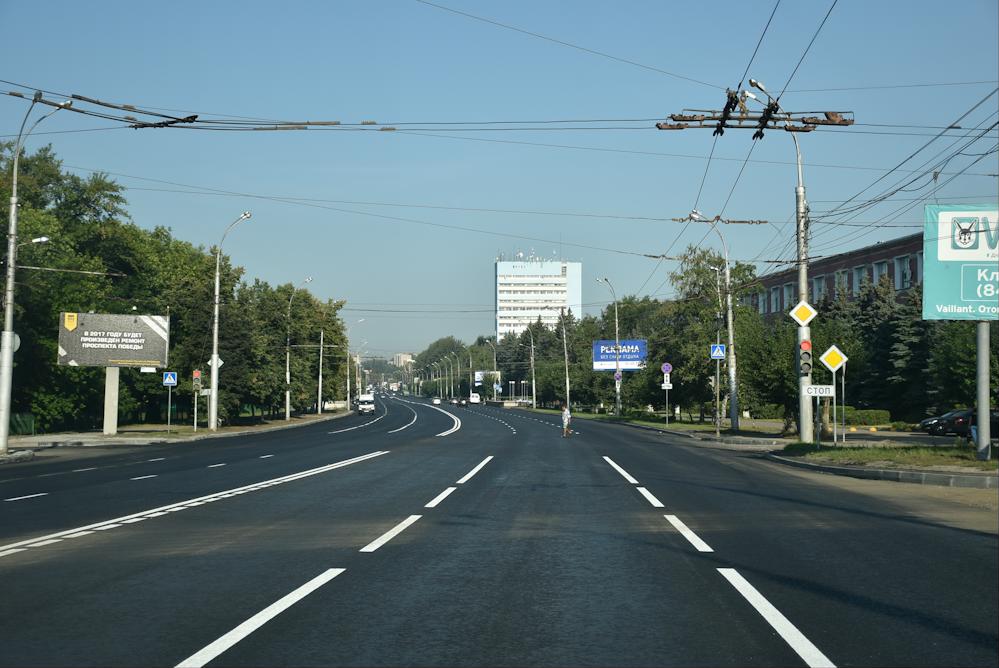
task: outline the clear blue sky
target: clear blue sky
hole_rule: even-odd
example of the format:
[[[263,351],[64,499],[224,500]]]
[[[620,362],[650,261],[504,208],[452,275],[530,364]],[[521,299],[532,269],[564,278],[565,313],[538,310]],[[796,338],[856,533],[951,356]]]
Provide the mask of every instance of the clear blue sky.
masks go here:
[[[225,251],[253,277],[279,284],[315,277],[310,287],[319,298],[345,298],[349,309],[437,310],[432,315],[347,310],[354,339],[373,355],[419,350],[439,336],[454,334],[467,341],[493,329],[493,261],[497,254],[523,251],[583,262],[583,310],[597,313],[610,295],[594,278],[608,276],[619,294],[671,294],[665,273],[676,266],[609,250],[660,253],[698,243],[720,247],[708,227],[669,222],[625,220],[620,216],[684,217],[694,205],[709,217],[723,211],[725,218],[772,220],[777,227],[725,227],[734,260],[777,259],[793,233],[794,150],[787,132],[768,132],[735,182],[752,143],[750,131],[729,130],[718,141],[705,179],[705,165],[714,141],[710,130],[656,131],[653,122],[600,122],[594,126],[645,129],[406,132],[350,131],[222,132],[169,129],[63,132],[121,125],[62,111],[41,125],[28,143],[29,152],[49,142],[71,172],[106,171],[126,187],[131,216],[141,227],[169,226],[177,237],[208,247],[217,242],[227,224],[247,208],[254,217],[227,240]],[[225,115],[282,120],[376,121],[381,124],[454,122],[657,119],[686,108],[721,109],[725,87],[737,86],[774,6],[774,2],[440,2],[448,7],[631,62],[626,63],[409,0],[380,3],[314,2],[281,6],[257,1],[151,7],[122,2],[8,2],[0,4],[0,79],[42,89],[214,117]],[[949,125],[997,86],[997,3],[993,0],[926,2],[839,0],[780,101],[790,111],[841,110],[854,111],[858,126],[801,135],[807,193],[814,214],[858,193],[932,138],[937,126]],[[773,93],[781,90],[832,3],[782,1],[746,78],[760,79]],[[919,230],[883,226],[921,223],[921,205],[894,219],[890,214],[929,190],[921,188],[861,214],[851,222],[881,222],[867,230],[825,229],[815,241],[817,255],[837,252]],[[940,201],[960,197],[995,200],[998,168],[994,152],[935,194]],[[6,95],[0,98],[0,135],[15,135],[27,104]],[[597,214],[604,217],[453,211],[386,204]],[[961,122],[965,128],[996,122],[995,95]],[[904,167],[917,170],[933,155],[961,145],[941,138]],[[315,203],[328,208],[273,201],[269,196],[384,204]],[[362,215],[358,211],[468,228],[480,233]],[[879,194],[905,174],[895,171],[858,199]],[[994,131],[965,151],[980,154],[996,145]],[[957,173],[975,159],[957,155],[943,171]],[[265,197],[208,195],[206,189]],[[972,85],[910,86],[985,81]]]

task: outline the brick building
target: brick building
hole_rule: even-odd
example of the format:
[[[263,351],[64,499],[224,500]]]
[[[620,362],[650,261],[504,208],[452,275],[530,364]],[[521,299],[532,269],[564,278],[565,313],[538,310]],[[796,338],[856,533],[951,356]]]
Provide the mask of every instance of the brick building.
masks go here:
[[[808,302],[814,305],[827,298],[832,298],[841,290],[854,297],[858,295],[864,280],[875,282],[887,275],[897,292],[904,292],[923,281],[923,233],[918,233],[840,254],[810,261],[808,268]],[[792,268],[781,272],[762,276],[759,290],[743,298],[743,304],[752,306],[765,315],[788,313],[798,301],[797,268]]]

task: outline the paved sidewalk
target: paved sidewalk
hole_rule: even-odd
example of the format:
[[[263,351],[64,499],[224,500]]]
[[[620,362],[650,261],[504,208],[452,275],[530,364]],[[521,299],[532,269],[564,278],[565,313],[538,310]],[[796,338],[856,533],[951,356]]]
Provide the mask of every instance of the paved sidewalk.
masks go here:
[[[353,415],[353,411],[317,416],[313,414],[295,416],[289,423],[282,420],[253,425],[221,427],[216,433],[202,427],[196,433],[187,425],[175,427],[172,433],[167,433],[165,425],[131,425],[121,428],[116,436],[108,436],[100,432],[71,432],[9,437],[8,455],[0,455],[0,464],[31,460],[35,451],[56,448],[72,448],[89,447],[100,448],[131,447],[192,442],[210,438],[224,438],[301,427]]]

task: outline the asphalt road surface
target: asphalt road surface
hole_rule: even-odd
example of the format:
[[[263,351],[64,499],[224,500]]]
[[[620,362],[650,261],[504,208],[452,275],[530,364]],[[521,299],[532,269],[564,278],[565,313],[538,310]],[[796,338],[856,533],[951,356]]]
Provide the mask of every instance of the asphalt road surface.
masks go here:
[[[0,665],[9,666],[984,666],[999,664],[997,536],[991,531],[955,526],[824,476],[794,472],[754,455],[689,445],[687,440],[621,426],[582,422],[573,436],[563,440],[556,418],[482,406],[458,407],[391,398],[379,400],[377,413],[251,436],[131,449],[123,453],[0,468]]]

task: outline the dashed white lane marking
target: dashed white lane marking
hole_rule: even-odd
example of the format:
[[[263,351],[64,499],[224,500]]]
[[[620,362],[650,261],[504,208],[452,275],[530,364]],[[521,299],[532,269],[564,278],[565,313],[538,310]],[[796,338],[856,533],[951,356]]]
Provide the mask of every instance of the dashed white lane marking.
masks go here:
[[[742,595],[804,661],[812,668],[836,668],[834,664],[813,644],[774,606],[734,569],[728,568],[717,568],[718,572]]]
[[[163,461],[167,458],[163,457],[157,457],[159,458],[154,458],[146,460],[149,462]]]
[[[270,458],[274,456],[273,454],[267,454],[259,457],[261,459]]]
[[[709,546],[691,530],[675,515],[663,515],[699,552],[713,552],[713,549]]]
[[[418,417],[417,412],[409,406],[404,406],[413,413],[413,419],[409,423],[404,426],[397,429],[392,430],[386,433],[395,433],[403,430],[409,427],[417,421]]]
[[[219,467],[226,466],[226,463],[216,463],[218,464],[208,465],[207,468],[214,468]]]
[[[617,464],[613,460],[606,456],[604,456],[603,459],[625,478],[629,483],[638,485],[638,481]]]
[[[116,523],[111,524],[107,524],[99,527],[95,527],[94,531],[103,531],[108,530],[122,526]]]
[[[272,619],[327,583],[345,571],[343,568],[333,568],[327,570],[259,612],[227,633],[189,657],[177,664],[177,668],[201,668],[248,636]]]
[[[49,545],[60,542],[62,542],[62,539],[50,539],[30,544],[29,547],[41,547]]]
[[[150,475],[147,475],[130,478],[130,480],[134,481],[146,479],[155,478],[158,476],[154,474]]]
[[[98,467],[87,467],[85,468],[75,469],[71,471],[74,472],[82,472],[94,470],[97,470]]]
[[[425,505],[425,508],[434,508],[441,502],[449,495],[457,489],[456,487],[448,487],[436,497]]]
[[[100,527],[112,524],[116,525],[130,523],[129,520],[138,518],[145,519],[157,517],[188,508],[199,502],[206,503],[215,501],[233,492],[262,490],[269,487],[313,476],[387,454],[390,451],[376,451],[364,455],[319,467],[241,487],[183,501],[80,527],[74,528],[5,545],[0,545],[0,557],[15,553],[9,549],[18,548],[52,538],[82,537],[91,534]]]
[[[645,488],[640,486],[636,488],[651,504],[654,507],[661,508],[665,505],[660,501],[650,492]]]
[[[369,553],[375,551],[395,537],[422,517],[421,515],[411,515],[393,528],[374,541],[364,547],[359,551]]]
[[[48,495],[48,493],[37,493],[33,494],[15,497],[4,499],[4,501],[10,502],[29,499]]]
[[[480,470],[493,459],[492,455],[488,456],[464,476],[458,480],[456,484],[463,484],[469,480]]]

